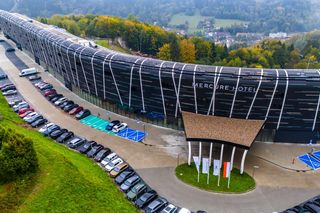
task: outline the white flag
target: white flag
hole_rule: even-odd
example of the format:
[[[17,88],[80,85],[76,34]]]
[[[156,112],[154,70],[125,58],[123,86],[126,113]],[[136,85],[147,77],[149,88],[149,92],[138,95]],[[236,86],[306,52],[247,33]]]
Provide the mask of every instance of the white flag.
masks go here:
[[[207,158],[203,158],[202,161],[202,173],[204,174],[208,174],[209,172],[209,159]]]
[[[199,157],[197,156],[193,156],[193,159],[196,166],[197,171],[199,172],[200,162],[199,161]]]
[[[219,174],[220,168],[219,170],[220,164],[220,160],[216,160],[215,158],[214,162],[214,166],[213,175],[215,176],[219,176]]]

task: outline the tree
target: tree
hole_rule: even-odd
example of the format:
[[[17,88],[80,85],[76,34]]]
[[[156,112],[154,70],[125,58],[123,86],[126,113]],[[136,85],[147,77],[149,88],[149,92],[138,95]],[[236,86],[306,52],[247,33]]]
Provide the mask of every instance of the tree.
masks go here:
[[[171,50],[170,44],[164,44],[159,50],[159,51],[157,55],[158,58],[164,60],[172,60],[171,54],[170,50]]]
[[[174,33],[170,33],[169,36],[170,45],[171,49],[170,47],[170,52],[172,60],[176,61],[180,61],[180,48],[179,41],[177,37]]]
[[[195,63],[196,55],[195,46],[190,40],[184,39],[180,42],[180,57],[182,62],[189,63]]]

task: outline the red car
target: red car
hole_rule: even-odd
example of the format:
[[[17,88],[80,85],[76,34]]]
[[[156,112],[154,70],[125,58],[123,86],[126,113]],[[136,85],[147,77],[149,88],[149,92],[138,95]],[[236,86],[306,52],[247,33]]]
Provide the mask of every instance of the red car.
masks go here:
[[[57,93],[55,89],[51,89],[51,90],[45,92],[44,95],[46,97],[52,94],[56,94]]]
[[[69,112],[70,115],[74,115],[78,113],[83,110],[83,107],[79,106],[80,107],[77,107],[73,109]]]
[[[18,113],[20,115],[25,113],[26,112],[30,112],[28,111],[33,112],[34,112],[34,109],[30,108],[23,108],[19,110]]]
[[[27,111],[24,113],[19,115],[20,118],[24,118],[25,117],[29,114],[33,112],[31,111]]]

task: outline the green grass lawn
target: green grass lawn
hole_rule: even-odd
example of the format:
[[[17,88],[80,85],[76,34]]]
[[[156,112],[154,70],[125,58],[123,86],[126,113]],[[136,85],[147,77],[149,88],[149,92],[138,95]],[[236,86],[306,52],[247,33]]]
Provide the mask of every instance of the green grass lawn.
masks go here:
[[[213,17],[203,16],[199,14],[201,13],[198,12],[194,14],[196,15],[190,16],[188,16],[182,13],[177,14],[172,17],[169,23],[169,25],[174,26],[182,24],[185,24],[186,21],[188,21],[189,25],[188,33],[194,33],[198,31],[202,31],[201,29],[197,29],[197,26],[200,21],[204,21],[206,19],[211,18]],[[247,23],[247,22],[235,19],[215,19],[215,26],[218,27],[231,27],[232,25],[236,25],[243,24]]]
[[[116,51],[125,53],[130,54],[131,54],[131,51],[128,49],[123,48],[119,45],[110,44],[108,40],[102,39],[101,40],[97,40],[95,41],[96,43],[97,44],[103,47]]]
[[[0,186],[0,212],[97,212],[139,212],[130,202],[128,202],[125,198],[123,193],[118,190],[115,184],[99,166],[91,160],[84,156],[76,152],[69,150],[64,146],[53,141],[32,130],[25,128],[27,127],[22,121],[8,106],[4,98],[0,94],[0,113],[3,117],[0,124],[7,127],[13,128],[20,133],[28,137],[32,138],[39,162],[39,172],[22,177],[14,182],[8,183]]]
[[[176,176],[182,181],[193,186],[206,190],[216,192],[220,192],[241,193],[246,192],[255,188],[255,182],[253,178],[246,173],[241,176],[239,169],[234,168],[231,174],[230,184],[230,188],[228,190],[227,185],[228,179],[223,177],[223,173],[221,173],[220,186],[217,186],[218,180],[218,176],[213,176],[213,171],[211,167],[210,171],[209,184],[207,184],[207,174],[200,173],[199,184],[197,180],[198,174],[194,163],[189,166],[186,164],[179,165],[176,169]]]

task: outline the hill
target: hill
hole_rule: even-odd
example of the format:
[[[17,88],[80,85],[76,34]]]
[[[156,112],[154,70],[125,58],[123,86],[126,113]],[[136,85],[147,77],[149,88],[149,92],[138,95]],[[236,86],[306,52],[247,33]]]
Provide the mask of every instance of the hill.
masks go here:
[[[191,16],[199,12],[202,17],[211,17],[216,19],[245,21],[249,23],[245,31],[254,32],[261,32],[265,33],[282,31],[287,32],[302,32],[312,30],[320,26],[319,16],[320,4],[318,0],[306,0],[301,3],[301,0],[227,0],[223,1],[217,0],[188,0],[184,1],[176,0],[157,0],[153,1],[147,0],[70,0],[66,1],[60,0],[9,0],[0,2],[0,9],[22,13],[32,17],[49,17],[55,14],[59,14],[63,15],[70,14],[99,14],[126,17],[130,14],[137,16],[139,20],[151,23],[156,23],[161,26],[167,26],[176,14]]]
[[[121,192],[117,188],[114,183],[98,165],[86,157],[50,140],[39,133],[25,128],[22,121],[9,107],[3,96],[0,96],[0,112],[5,119],[0,121],[0,125],[14,129],[21,134],[32,139],[39,163],[39,170],[33,175],[29,175],[22,177],[15,181],[0,185],[0,212],[4,212],[8,213],[13,212],[137,212],[137,210],[126,200]]]

